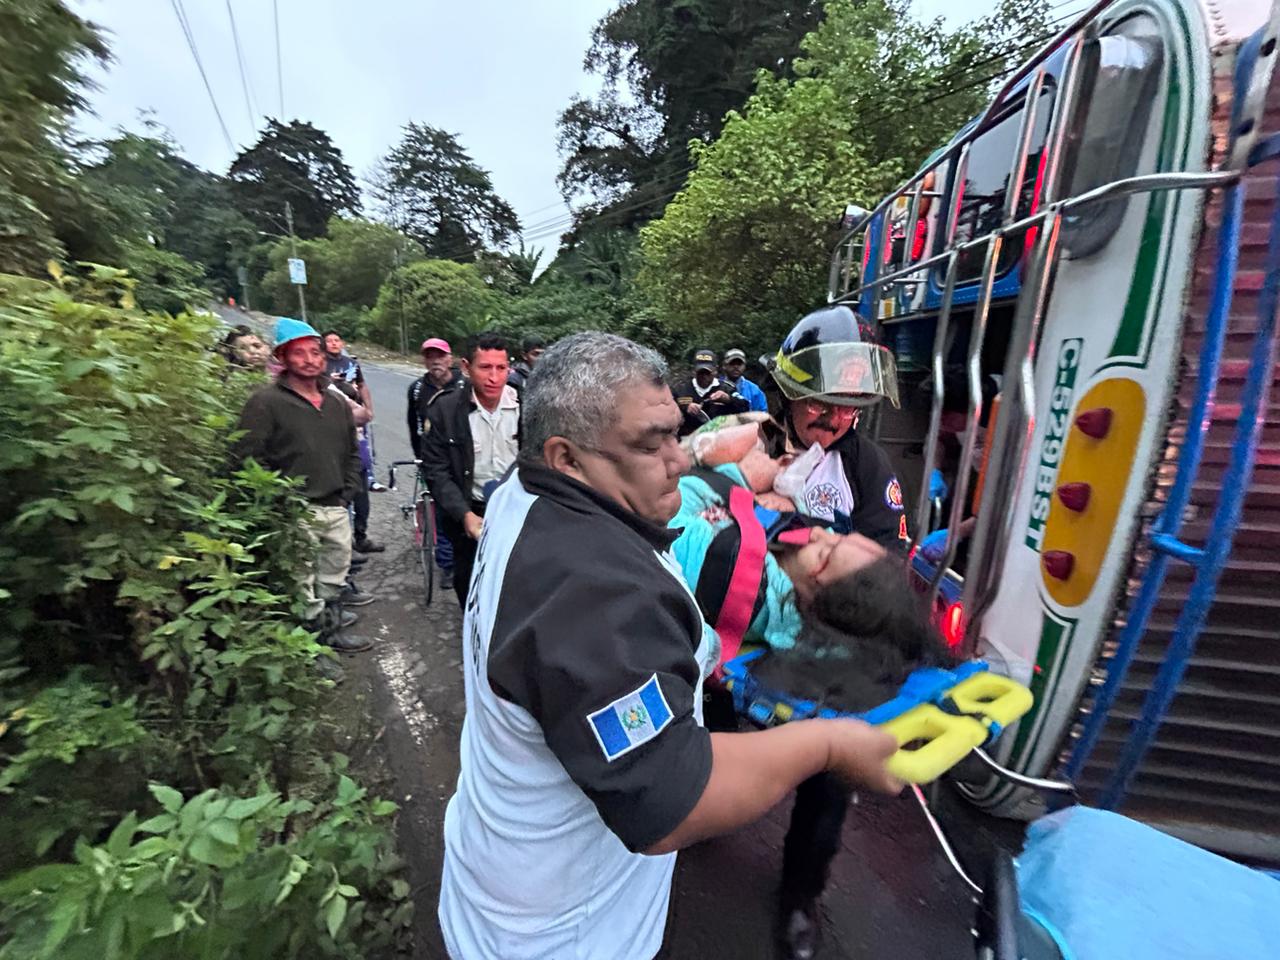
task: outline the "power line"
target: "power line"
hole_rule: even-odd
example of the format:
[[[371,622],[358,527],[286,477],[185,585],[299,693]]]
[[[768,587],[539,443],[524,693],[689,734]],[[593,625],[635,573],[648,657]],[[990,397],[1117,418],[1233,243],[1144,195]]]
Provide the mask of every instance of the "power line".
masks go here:
[[[229,18],[235,52],[242,88],[251,129],[256,131],[257,125],[257,112],[253,106],[248,76],[236,25],[231,0],[226,0],[227,13]]]
[[[234,144],[222,115],[198,52],[197,46],[181,0],[170,0],[172,6],[198,70],[217,119],[228,150],[234,156],[236,152]]]
[[[273,0],[273,13],[277,67],[277,75],[279,106],[279,119],[282,124],[285,118],[284,111],[281,49],[278,7],[278,0]]]

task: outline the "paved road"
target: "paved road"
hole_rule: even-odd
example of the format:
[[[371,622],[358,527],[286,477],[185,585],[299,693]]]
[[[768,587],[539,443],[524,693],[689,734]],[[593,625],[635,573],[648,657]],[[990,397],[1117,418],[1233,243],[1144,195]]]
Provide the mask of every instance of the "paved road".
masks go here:
[[[354,667],[373,670],[379,706],[387,718],[386,739],[402,805],[400,824],[402,850],[409,861],[417,906],[417,956],[423,960],[446,958],[434,918],[442,851],[442,818],[457,774],[459,733],[464,711],[460,653],[460,619],[452,592],[439,593],[429,608],[422,603],[421,582],[411,550],[411,527],[398,510],[404,492],[375,495],[370,532],[389,547],[368,564],[360,585],[380,596],[378,602],[363,608],[360,628],[379,641]],[[893,800],[863,799],[849,817],[825,902],[827,942],[820,956],[829,960],[959,960],[973,956],[969,932],[972,911],[965,891],[948,867],[909,796]],[[734,835],[698,845],[680,855],[673,902],[672,956],[679,958],[734,958],[738,960],[772,960],[776,955],[773,944],[773,907],[789,801],[757,824]],[[385,463],[411,456],[403,422],[406,391],[413,375],[405,370],[366,365],[365,372],[375,403],[379,478],[385,479]]]

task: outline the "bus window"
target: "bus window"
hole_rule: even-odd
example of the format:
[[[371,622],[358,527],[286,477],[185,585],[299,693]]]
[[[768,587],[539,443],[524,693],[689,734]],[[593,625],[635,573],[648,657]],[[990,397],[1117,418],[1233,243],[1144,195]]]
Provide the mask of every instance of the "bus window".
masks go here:
[[[967,174],[956,224],[955,241],[956,245],[986,235],[997,229],[1002,221],[1006,192],[1021,129],[1022,110],[1006,117],[974,141],[970,149]],[[1041,155],[1046,139],[1052,108],[1053,89],[1047,86],[1038,103],[1016,216],[1021,219],[1032,211]],[[961,255],[958,268],[957,283],[973,282],[981,277],[986,251],[979,246]],[[1002,249],[996,275],[1003,274],[1015,263],[1021,253],[1023,238],[1019,235],[1008,237]]]
[[[1155,18],[1141,13],[1116,25],[1110,33],[1088,43],[1084,52],[1084,86],[1079,102],[1087,112],[1083,124],[1073,124],[1073,142],[1068,146],[1066,180],[1071,189],[1062,196],[1077,196],[1102,185],[1154,170],[1154,159],[1141,164],[1163,64],[1163,51]],[[1123,197],[1081,208],[1063,217],[1062,240],[1067,257],[1074,259],[1087,257],[1101,251],[1120,226],[1129,198]]]

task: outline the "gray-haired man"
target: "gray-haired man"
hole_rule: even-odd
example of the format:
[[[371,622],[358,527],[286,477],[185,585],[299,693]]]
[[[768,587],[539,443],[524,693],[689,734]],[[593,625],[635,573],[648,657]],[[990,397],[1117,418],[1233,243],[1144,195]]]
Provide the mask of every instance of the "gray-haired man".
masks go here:
[[[460,777],[445,818],[445,857],[439,917],[450,956],[473,958],[652,958],[661,945],[676,849],[758,819],[803,779],[827,769],[877,790],[897,790],[883,763],[896,747],[893,737],[853,720],[803,721],[763,732],[709,734],[701,723],[701,682],[717,658],[717,645],[668,551],[674,535],[664,526],[680,505],[677,479],[689,465],[676,439],[682,416],[665,384],[666,366],[654,352],[617,336],[592,332],[570,336],[548,350],[533,373],[524,397],[524,439],[518,469],[490,498],[465,615],[463,637],[466,704]]]

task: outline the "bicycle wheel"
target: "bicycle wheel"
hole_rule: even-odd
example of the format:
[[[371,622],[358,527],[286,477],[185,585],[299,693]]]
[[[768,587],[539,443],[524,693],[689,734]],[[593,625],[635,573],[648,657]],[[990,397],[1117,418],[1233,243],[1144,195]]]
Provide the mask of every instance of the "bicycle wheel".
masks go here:
[[[418,551],[424,584],[425,602],[429,607],[433,598],[435,573],[434,551],[436,540],[436,532],[434,512],[434,506],[428,494],[424,490],[419,496],[415,504],[415,544]]]

